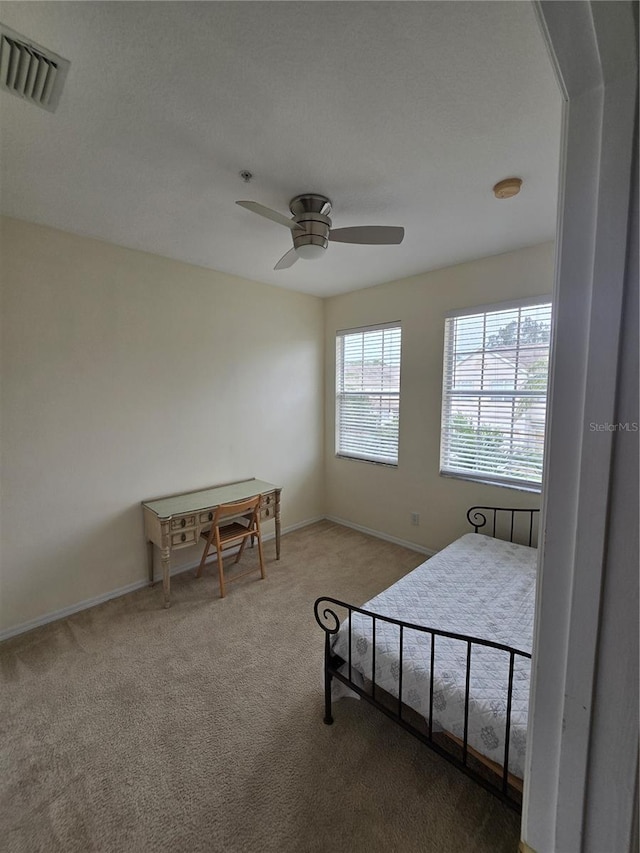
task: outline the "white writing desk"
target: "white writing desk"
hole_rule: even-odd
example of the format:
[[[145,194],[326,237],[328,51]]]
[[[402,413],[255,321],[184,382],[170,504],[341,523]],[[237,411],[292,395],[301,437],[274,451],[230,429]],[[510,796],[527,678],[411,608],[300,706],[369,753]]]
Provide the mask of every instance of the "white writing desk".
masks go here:
[[[280,559],[280,498],[281,488],[265,481],[251,479],[192,492],[170,496],[142,503],[146,539],[148,544],[148,551],[150,584],[154,583],[153,545],[160,549],[163,578],[164,608],[170,607],[170,568],[171,554],[175,550],[192,546],[199,542],[201,532],[209,527],[218,505],[244,500],[262,494],[260,521],[275,519],[276,559]]]

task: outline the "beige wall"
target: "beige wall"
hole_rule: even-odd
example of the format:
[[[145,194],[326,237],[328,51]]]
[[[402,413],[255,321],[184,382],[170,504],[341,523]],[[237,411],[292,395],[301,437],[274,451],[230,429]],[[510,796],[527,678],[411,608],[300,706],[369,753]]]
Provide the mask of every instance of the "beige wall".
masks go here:
[[[283,527],[288,527],[327,514],[430,549],[439,549],[465,530],[464,512],[473,503],[537,506],[538,496],[439,477],[438,467],[444,314],[450,309],[551,292],[554,246],[546,244],[323,300],[3,217],[0,221],[1,257],[1,393],[0,632],[143,580],[147,577],[140,500],[254,475],[283,485]],[[334,458],[335,330],[401,319],[403,338],[399,465],[397,469]],[[182,551],[176,565],[193,562],[198,556],[195,549]],[[420,512],[420,526],[410,525],[410,512]]]
[[[539,495],[439,476],[439,455],[444,317],[448,310],[477,306],[521,297],[551,294],[553,279],[553,243],[548,243],[514,252],[471,262],[331,298],[325,301],[326,427],[325,485],[327,514],[433,550],[440,549],[462,533],[471,531],[464,518],[468,507],[475,504],[511,506],[539,506]],[[398,468],[335,458],[335,335],[337,330],[396,320],[402,321],[402,346],[399,463]],[[409,522],[412,511],[421,515],[418,528]]]
[[[323,304],[320,299],[10,219],[1,220],[2,340],[0,631],[144,579],[146,571],[140,500],[253,476],[283,485],[283,527],[323,515]],[[194,561],[196,552],[181,551],[182,562]]]

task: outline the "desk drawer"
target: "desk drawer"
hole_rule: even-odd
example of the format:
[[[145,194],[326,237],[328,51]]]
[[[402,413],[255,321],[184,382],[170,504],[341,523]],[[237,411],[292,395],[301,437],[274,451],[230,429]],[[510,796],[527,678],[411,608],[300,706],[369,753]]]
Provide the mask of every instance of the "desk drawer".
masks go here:
[[[171,534],[171,546],[174,548],[195,544],[197,540],[196,534],[198,532],[194,529],[188,530],[188,529],[181,532]]]
[[[262,495],[262,502],[260,516],[262,520],[267,520],[275,518],[276,510],[276,498],[275,493],[267,493]]]
[[[214,515],[214,511],[213,510],[200,513],[198,518],[200,524],[208,525],[213,519]]]
[[[171,520],[171,531],[179,530],[183,530],[186,528],[191,528],[195,527],[195,515],[186,516],[175,518]]]

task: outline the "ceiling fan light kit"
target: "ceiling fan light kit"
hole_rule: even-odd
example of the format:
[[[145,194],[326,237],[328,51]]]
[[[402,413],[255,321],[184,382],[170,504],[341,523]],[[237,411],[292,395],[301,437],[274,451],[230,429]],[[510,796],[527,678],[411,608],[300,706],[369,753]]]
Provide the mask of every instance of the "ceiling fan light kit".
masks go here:
[[[323,255],[330,241],[370,245],[396,245],[402,242],[404,235],[404,229],[400,227],[374,226],[364,226],[336,229],[332,229],[332,221],[329,215],[332,209],[331,201],[325,196],[313,193],[306,193],[297,196],[291,200],[289,206],[292,218],[288,218],[276,211],[252,201],[236,201],[237,204],[289,228],[292,234],[293,246],[278,262],[273,269],[280,270],[291,267],[299,258],[308,259],[317,259]]]

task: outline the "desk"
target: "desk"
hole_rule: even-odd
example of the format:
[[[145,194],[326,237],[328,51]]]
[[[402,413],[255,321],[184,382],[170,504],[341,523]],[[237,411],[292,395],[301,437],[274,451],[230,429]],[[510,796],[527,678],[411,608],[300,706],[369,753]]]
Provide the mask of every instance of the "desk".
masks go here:
[[[218,505],[247,499],[262,494],[261,521],[275,519],[276,559],[280,559],[280,498],[281,488],[265,481],[251,479],[192,492],[169,496],[161,499],[142,502],[146,540],[148,544],[148,553],[150,584],[154,582],[153,549],[154,544],[160,549],[163,578],[164,608],[170,607],[170,568],[171,554],[175,550],[192,546],[199,542],[201,532],[208,528]]]

